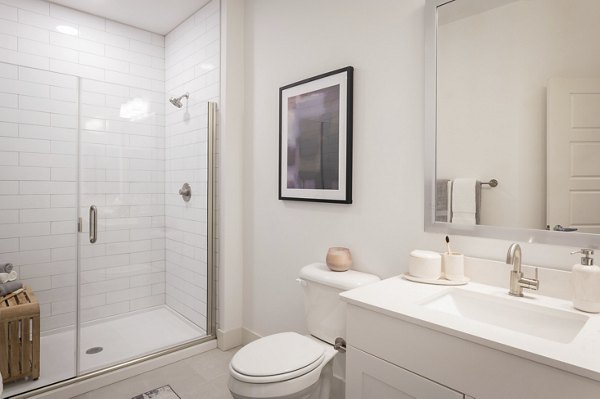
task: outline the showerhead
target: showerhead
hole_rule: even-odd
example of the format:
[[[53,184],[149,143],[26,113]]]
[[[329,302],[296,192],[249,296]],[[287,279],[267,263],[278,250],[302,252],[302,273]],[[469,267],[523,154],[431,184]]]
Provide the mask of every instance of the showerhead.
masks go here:
[[[180,108],[182,107],[182,103],[180,99],[173,97],[172,96],[169,100],[172,104],[178,108]]]
[[[178,108],[182,108],[183,105],[181,100],[184,98],[190,99],[189,98],[189,93],[186,93],[176,98],[175,97],[171,97],[169,100],[174,106]]]

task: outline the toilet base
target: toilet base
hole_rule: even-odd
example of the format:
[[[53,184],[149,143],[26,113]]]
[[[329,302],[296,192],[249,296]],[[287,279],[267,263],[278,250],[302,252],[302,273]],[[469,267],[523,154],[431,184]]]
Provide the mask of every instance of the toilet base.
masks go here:
[[[300,392],[295,393],[291,395],[277,396],[265,396],[260,398],[269,399],[321,399],[319,396],[320,390],[318,386],[320,382],[318,382],[313,385],[305,389]],[[230,392],[234,399],[258,399],[255,397],[250,397],[241,395],[234,393],[230,390]],[[314,395],[317,394],[317,396]]]

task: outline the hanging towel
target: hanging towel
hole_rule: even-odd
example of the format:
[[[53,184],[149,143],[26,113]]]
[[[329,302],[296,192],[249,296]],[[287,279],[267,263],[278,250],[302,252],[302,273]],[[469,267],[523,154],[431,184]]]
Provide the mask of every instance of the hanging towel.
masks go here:
[[[452,180],[444,179],[440,179],[436,181],[435,194],[435,221],[440,222],[451,222],[452,208],[451,204],[452,202]]]
[[[14,270],[8,273],[0,273],[0,283],[5,283],[16,280],[17,278],[17,274]]]
[[[0,297],[3,296],[7,295],[23,287],[22,283],[19,281],[13,281],[2,284],[0,284]]]
[[[469,224],[474,225],[479,223],[479,207],[480,197],[479,182],[473,178],[458,178],[453,181],[452,194],[452,223],[459,224]]]

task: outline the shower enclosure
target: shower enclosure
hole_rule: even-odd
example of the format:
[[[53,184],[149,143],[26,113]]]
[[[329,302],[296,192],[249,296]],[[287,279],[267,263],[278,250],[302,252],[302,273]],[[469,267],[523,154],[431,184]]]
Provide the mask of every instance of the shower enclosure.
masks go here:
[[[14,63],[0,62],[0,264],[13,263],[19,280],[33,292],[40,305],[40,379],[19,380],[4,385],[4,396],[8,397],[71,378],[129,362],[142,357],[214,336],[214,188],[213,163],[216,108],[219,93],[218,52],[218,2],[214,0],[167,36],[162,43],[164,58],[160,59],[160,43],[149,49],[156,52],[149,62],[163,63],[152,70],[135,64],[146,59],[135,51],[127,66],[130,76],[125,80],[108,68],[126,68],[116,49],[102,77],[68,70],[51,71]],[[0,370],[6,376],[9,366],[0,361]],[[141,75],[131,77],[136,69]]]

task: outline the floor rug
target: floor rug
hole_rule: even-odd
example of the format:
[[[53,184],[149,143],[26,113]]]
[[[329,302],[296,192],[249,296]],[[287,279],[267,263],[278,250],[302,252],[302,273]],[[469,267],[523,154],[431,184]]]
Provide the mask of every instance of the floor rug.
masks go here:
[[[139,395],[134,396],[132,399],[181,399],[169,385],[166,385],[161,387],[153,389],[149,391]]]

